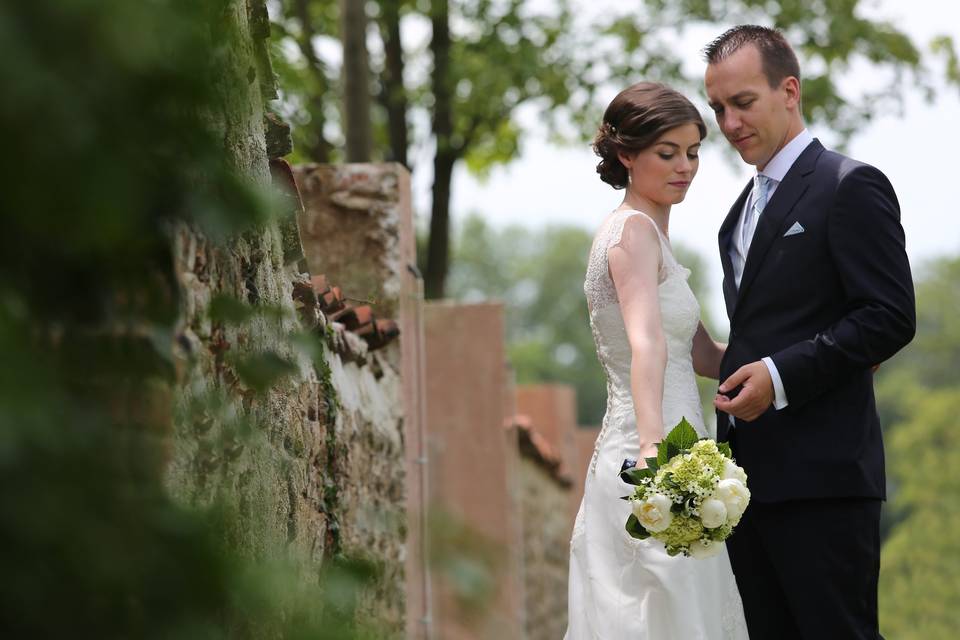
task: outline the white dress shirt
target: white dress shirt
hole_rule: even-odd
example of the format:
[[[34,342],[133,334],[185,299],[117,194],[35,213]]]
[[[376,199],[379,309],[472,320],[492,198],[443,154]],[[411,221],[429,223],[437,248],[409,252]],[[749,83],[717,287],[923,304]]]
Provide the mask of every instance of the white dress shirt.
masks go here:
[[[814,139],[811,133],[805,128],[786,144],[768,163],[760,173],[770,179],[767,191],[767,207],[778,186],[802,152]],[[729,251],[733,268],[735,283],[739,290],[746,260],[753,234],[743,237],[743,228],[747,215],[753,206],[753,191],[751,191],[735,228]],[[771,376],[775,392],[774,407],[779,410],[787,406],[788,402],[781,378],[775,365],[770,357],[764,357],[762,360],[767,367]],[[730,416],[732,425],[734,416]],[[756,230],[756,223],[752,229]]]

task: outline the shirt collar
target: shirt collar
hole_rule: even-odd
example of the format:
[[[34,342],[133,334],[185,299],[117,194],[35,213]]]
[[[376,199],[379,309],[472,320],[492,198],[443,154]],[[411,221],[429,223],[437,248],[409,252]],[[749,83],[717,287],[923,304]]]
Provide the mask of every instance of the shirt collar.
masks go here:
[[[814,139],[809,130],[805,128],[786,144],[770,161],[764,169],[758,173],[768,177],[778,183],[782,181],[786,174],[804,150]]]

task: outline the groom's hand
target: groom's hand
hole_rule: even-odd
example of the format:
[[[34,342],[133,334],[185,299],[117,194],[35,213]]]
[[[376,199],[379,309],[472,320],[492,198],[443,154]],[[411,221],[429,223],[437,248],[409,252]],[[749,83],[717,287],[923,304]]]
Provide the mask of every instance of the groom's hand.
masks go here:
[[[717,409],[742,420],[750,422],[754,420],[767,410],[774,400],[775,391],[770,373],[766,365],[761,360],[743,366],[722,382],[718,389],[719,393],[714,400],[714,404]],[[732,399],[723,395],[742,385],[742,390]]]

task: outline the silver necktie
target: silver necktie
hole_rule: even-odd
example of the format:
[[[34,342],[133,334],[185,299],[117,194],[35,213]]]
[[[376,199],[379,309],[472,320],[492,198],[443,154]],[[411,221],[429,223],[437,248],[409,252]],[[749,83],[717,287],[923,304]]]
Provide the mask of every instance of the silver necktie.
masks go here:
[[[767,203],[769,187],[772,179],[762,174],[757,174],[754,178],[754,184],[752,194],[752,205],[744,219],[741,231],[741,245],[743,249],[744,260],[747,254],[756,228],[757,222]]]

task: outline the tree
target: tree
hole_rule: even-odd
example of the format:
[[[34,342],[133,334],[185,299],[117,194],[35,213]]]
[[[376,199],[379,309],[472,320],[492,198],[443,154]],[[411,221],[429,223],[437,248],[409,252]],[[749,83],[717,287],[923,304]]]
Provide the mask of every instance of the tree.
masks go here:
[[[317,46],[323,39],[339,33],[337,3],[333,0],[283,0],[281,18],[272,21],[274,50],[273,61],[280,80],[282,101],[280,109],[286,119],[291,123],[294,146],[293,160],[307,160],[324,163],[340,159],[335,138],[331,139],[327,124],[338,124],[339,112],[336,96],[339,89],[329,62],[321,57]],[[284,51],[284,45],[292,45],[298,55]]]
[[[555,138],[581,142],[595,131],[602,107],[595,96],[641,78],[664,80],[699,93],[701,74],[686,75],[676,46],[687,27],[751,21],[782,28],[797,46],[805,72],[803,105],[806,118],[834,129],[842,143],[875,114],[899,108],[907,82],[929,91],[918,45],[888,21],[861,18],[861,0],[722,0],[708,3],[701,0],[646,0],[638,5],[611,6],[611,11],[593,24],[576,23],[567,0],[559,0],[551,7],[523,0],[433,0],[405,5],[401,0],[379,0],[374,4],[383,47],[370,61],[380,86],[379,104],[388,117],[373,117],[380,127],[390,125],[374,137],[384,142],[374,157],[404,161],[409,155],[400,149],[434,143],[432,200],[425,276],[427,292],[430,297],[444,296],[449,257],[451,177],[458,162],[481,174],[495,164],[509,162],[518,154],[524,133],[515,116],[522,105],[535,105],[549,122]],[[296,134],[326,141],[327,118],[312,97],[329,64],[321,61],[308,43],[321,39],[329,20],[330,0],[292,0],[297,11],[286,10],[278,19],[281,31],[296,42],[305,62],[294,56],[283,65],[294,119],[313,130]],[[400,40],[400,25],[404,16],[429,22],[433,32],[428,48],[405,51]],[[840,82],[857,62],[870,64],[878,83],[860,95],[849,97]],[[947,60],[947,73],[956,76],[956,54],[949,38],[936,39],[936,53]],[[404,68],[431,68],[431,73],[412,77],[403,86]],[[411,137],[407,122],[430,121],[429,130],[417,129]],[[310,69],[316,81],[307,82],[299,71]],[[313,160],[337,159],[335,154]],[[320,143],[318,151],[330,150]]]
[[[378,23],[384,50],[383,70],[380,75],[380,83],[379,100],[387,114],[387,133],[389,148],[386,158],[409,167],[408,156],[409,137],[407,121],[409,106],[403,81],[404,65],[404,56],[400,25],[401,11],[401,0],[380,0],[380,17]]]
[[[956,534],[960,527],[960,510],[955,499],[960,488],[960,435],[955,426],[960,411],[960,387],[954,387],[935,391],[911,393],[905,404],[909,418],[894,427],[892,437],[888,439],[888,458],[896,489],[891,505],[900,520],[884,544],[880,586],[881,630],[889,637],[907,640],[947,640],[955,637],[960,618],[960,542]]]
[[[367,36],[367,18],[363,2],[352,0],[341,0],[343,59],[343,74],[344,96],[343,105],[346,139],[346,162],[366,162],[370,160],[372,137],[370,114],[369,65],[366,40]]]
[[[887,446],[888,492],[891,498],[884,512],[884,534],[880,586],[881,629],[888,637],[937,640],[955,637],[960,607],[960,549],[955,532],[960,528],[960,513],[955,498],[960,489],[960,444],[955,422],[960,412],[960,388],[955,374],[960,357],[960,302],[960,257],[940,258],[916,269],[917,333],[913,343],[882,366],[877,375],[876,390]]]

